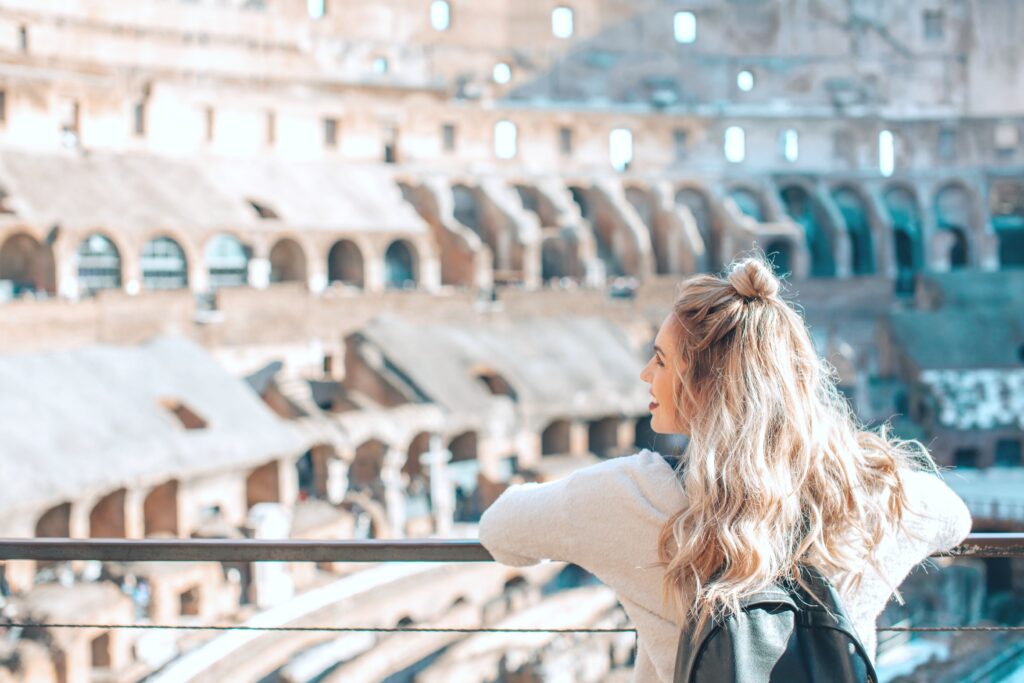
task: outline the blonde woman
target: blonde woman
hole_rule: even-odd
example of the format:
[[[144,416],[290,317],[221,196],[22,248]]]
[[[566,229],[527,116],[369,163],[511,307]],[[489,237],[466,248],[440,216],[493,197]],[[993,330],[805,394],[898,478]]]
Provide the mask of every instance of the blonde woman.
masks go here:
[[[779,296],[780,282],[761,256],[735,262],[724,277],[701,275],[683,281],[671,311],[657,332],[653,355],[639,377],[650,386],[652,426],[656,433],[689,435],[689,445],[674,469],[669,459],[648,450],[586,467],[556,482],[510,486],[484,514],[479,527],[480,541],[500,563],[521,567],[546,559],[573,562],[592,573],[613,589],[639,633],[634,682],[672,682],[681,626],[701,624],[736,611],[739,599],[786,579],[798,580],[798,563],[810,565],[832,582],[871,659],[876,651],[875,620],[911,569],[931,554],[958,545],[971,530],[971,518],[965,505],[941,479],[929,454],[919,445],[861,428],[835,386],[832,371],[818,358],[802,317]]]

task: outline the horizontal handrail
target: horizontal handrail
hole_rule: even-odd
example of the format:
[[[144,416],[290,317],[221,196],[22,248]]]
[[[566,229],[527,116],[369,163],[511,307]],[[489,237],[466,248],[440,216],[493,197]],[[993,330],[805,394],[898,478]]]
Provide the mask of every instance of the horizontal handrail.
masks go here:
[[[17,539],[0,539],[0,560],[78,561],[89,560],[131,562],[168,561],[267,562],[437,562],[487,562],[495,560],[477,539],[332,540],[188,539],[103,539],[21,538]],[[934,557],[1024,557],[1024,533],[973,533],[960,545],[945,553],[936,553]]]

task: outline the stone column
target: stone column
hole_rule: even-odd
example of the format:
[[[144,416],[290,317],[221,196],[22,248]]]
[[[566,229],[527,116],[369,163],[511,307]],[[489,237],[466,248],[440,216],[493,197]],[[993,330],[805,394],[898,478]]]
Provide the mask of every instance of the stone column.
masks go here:
[[[266,289],[269,285],[270,281],[271,265],[269,258],[263,257],[254,257],[249,260],[247,277],[249,285],[256,289]]]
[[[443,448],[440,436],[431,434],[429,451],[420,455],[421,463],[429,468],[430,478],[430,490],[432,510],[434,517],[435,531],[434,535],[442,537],[450,535],[452,529],[454,514],[454,486],[447,473],[447,463],[451,461],[452,455],[450,451]]]
[[[329,457],[326,461],[326,479],[325,494],[328,501],[332,504],[337,505],[341,503],[348,488],[348,463],[337,457]]]
[[[405,491],[403,486],[401,469],[406,455],[400,450],[393,448],[389,448],[384,458],[381,476],[385,486],[385,502],[389,525],[392,530],[392,537],[399,538],[404,537],[405,519]]]

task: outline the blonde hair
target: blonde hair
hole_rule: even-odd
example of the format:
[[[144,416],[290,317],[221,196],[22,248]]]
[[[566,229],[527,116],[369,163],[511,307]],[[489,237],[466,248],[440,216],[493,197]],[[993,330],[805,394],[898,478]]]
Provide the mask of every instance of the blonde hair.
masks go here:
[[[680,465],[687,506],[665,522],[658,539],[658,565],[665,568],[663,596],[683,622],[696,623],[695,634],[706,622],[739,610],[739,599],[783,579],[804,585],[797,564],[811,564],[827,576],[846,576],[836,587],[841,595],[859,586],[862,573],[850,571],[865,561],[878,568],[874,551],[886,530],[901,522],[908,503],[900,473],[902,468],[937,469],[921,443],[892,438],[883,427],[876,432],[864,430],[836,387],[834,369],[817,355],[803,318],[779,296],[780,282],[761,254],[732,263],[725,277],[698,275],[681,283],[672,311],[678,327],[680,365],[676,379],[677,412],[689,431],[689,444]]]

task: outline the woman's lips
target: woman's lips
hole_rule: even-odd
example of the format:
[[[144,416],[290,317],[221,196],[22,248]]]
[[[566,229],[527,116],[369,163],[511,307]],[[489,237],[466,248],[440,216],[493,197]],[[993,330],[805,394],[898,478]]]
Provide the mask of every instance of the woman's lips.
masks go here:
[[[651,402],[649,405],[649,410],[653,411],[659,404],[658,404],[655,402]]]

